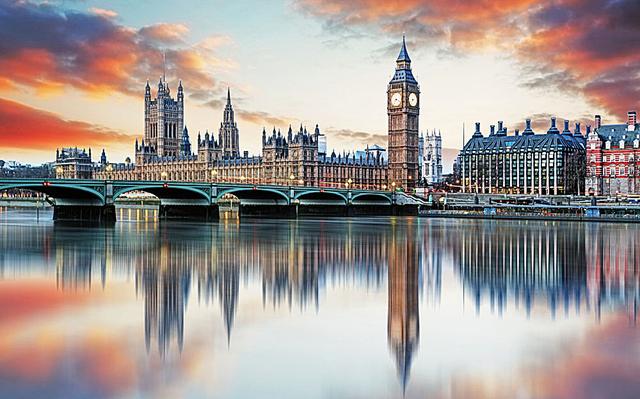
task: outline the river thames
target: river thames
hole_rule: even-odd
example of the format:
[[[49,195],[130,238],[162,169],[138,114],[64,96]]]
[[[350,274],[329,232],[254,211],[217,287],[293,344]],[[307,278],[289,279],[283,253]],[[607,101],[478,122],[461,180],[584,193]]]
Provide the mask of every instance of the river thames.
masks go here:
[[[38,223],[33,211],[0,209],[0,398],[399,398],[640,398],[640,330],[637,325],[640,290],[640,226],[627,224],[464,220],[411,218],[288,220],[229,219],[210,224],[157,222],[152,215],[120,211],[118,224],[110,228],[66,226],[50,222],[51,214],[41,210]]]

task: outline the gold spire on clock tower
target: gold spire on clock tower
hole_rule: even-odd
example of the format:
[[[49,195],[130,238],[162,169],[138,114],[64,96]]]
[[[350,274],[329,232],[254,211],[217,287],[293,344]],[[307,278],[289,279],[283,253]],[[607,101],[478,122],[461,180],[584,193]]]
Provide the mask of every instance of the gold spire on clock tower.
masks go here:
[[[418,137],[419,99],[420,93],[419,86],[411,71],[411,60],[407,52],[405,40],[403,35],[402,47],[396,62],[396,69],[393,77],[388,86],[387,93],[388,133],[388,147],[389,187],[401,188],[408,192],[412,192],[418,179]]]

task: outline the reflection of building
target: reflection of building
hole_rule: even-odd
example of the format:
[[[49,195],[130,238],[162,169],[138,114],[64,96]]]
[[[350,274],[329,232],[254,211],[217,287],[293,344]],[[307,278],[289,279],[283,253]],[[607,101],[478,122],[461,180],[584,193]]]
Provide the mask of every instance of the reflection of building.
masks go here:
[[[517,129],[514,135],[509,135],[501,120],[496,128],[492,125],[488,136],[484,137],[480,129],[480,124],[476,122],[476,129],[470,140],[466,142],[459,155],[463,192],[539,194],[543,195],[576,194],[584,191],[585,138],[581,133],[579,123],[573,133],[569,130],[569,122],[565,120],[564,129],[561,133],[556,126],[556,118],[551,118],[551,125],[546,134],[535,134],[532,129],[530,120],[526,119],[526,127],[521,135]]]
[[[137,256],[136,284],[144,298],[144,319],[145,341],[148,351],[153,340],[157,340],[158,351],[162,357],[168,352],[172,339],[176,339],[179,350],[182,350],[184,338],[184,318],[191,282],[191,268],[189,264],[193,257],[181,247],[163,239],[158,247],[153,246]]]
[[[566,310],[572,302],[577,308],[587,300],[586,280],[588,259],[585,255],[585,234],[583,225],[576,229],[569,230],[563,225],[540,225],[530,228],[515,224],[490,225],[479,224],[460,231],[457,239],[451,248],[458,254],[457,267],[466,292],[472,295],[478,312],[483,301],[488,300],[493,308],[501,313],[507,306],[508,300],[513,300],[517,306],[523,304],[528,315],[536,299],[546,299],[550,311],[554,315],[561,304]]]
[[[388,264],[388,340],[396,363],[397,371],[404,391],[407,385],[414,353],[417,348],[419,340],[418,284],[419,258],[419,250],[413,232],[397,231],[390,236]]]
[[[585,256],[587,263],[587,285],[591,303],[598,318],[603,308],[611,308],[615,306],[625,306],[630,317],[635,323],[640,300],[640,251],[637,251],[637,244],[640,239],[640,232],[636,229],[612,229],[608,231],[604,231],[597,226],[589,224],[586,228],[585,242],[586,252]]]
[[[91,158],[91,149],[89,149],[87,153],[84,149],[72,148],[64,148],[61,150],[56,150],[56,159],[54,167],[54,170],[56,178],[75,179],[92,179],[93,165]]]
[[[419,160],[420,178],[423,183],[428,185],[439,183],[442,181],[442,141],[440,132],[434,129],[431,134],[427,129],[427,135],[425,136],[421,134],[419,138]]]
[[[587,160],[586,187],[587,193],[592,192],[596,195],[609,195],[619,193],[640,193],[640,128],[635,111],[629,111],[627,123],[606,125],[601,125],[601,116],[595,115],[595,129],[587,136]]]

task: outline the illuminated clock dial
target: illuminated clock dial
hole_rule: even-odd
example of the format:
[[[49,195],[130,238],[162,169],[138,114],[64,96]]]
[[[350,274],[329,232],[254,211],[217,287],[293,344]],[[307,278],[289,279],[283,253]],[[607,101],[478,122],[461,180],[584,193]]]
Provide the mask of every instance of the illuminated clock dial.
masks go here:
[[[417,95],[415,93],[411,93],[409,96],[409,102],[411,106],[416,106],[418,102],[418,100]]]
[[[398,106],[401,104],[402,97],[401,93],[399,93],[397,92],[393,94],[391,98],[391,103],[392,105],[397,107]]]

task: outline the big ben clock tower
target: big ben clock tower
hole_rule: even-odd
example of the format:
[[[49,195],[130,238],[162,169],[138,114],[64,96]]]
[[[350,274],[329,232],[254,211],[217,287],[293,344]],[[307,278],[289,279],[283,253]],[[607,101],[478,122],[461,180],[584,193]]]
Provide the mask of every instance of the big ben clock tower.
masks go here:
[[[393,77],[388,86],[387,93],[388,133],[388,153],[389,157],[388,164],[388,184],[390,188],[401,188],[408,192],[412,192],[418,179],[418,137],[419,97],[420,92],[418,83],[413,76],[411,69],[411,62],[406,47],[405,40],[403,35],[402,47],[396,62],[396,69]]]

